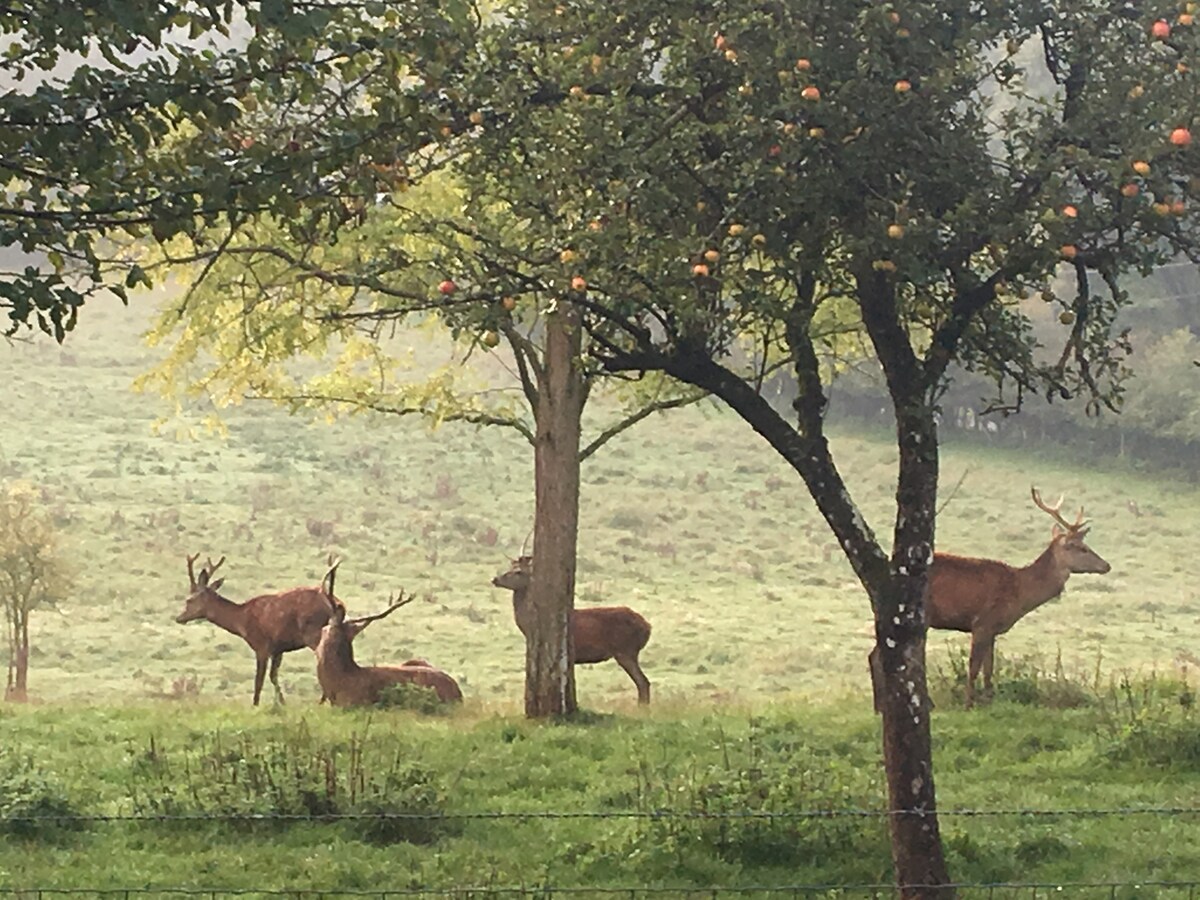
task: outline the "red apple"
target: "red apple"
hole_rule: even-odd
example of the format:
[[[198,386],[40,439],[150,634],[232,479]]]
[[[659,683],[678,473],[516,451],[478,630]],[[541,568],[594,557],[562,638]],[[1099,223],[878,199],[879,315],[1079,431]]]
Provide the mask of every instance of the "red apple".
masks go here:
[[[1076,218],[1078,215],[1078,209],[1073,205],[1068,204],[1062,208],[1062,213],[1064,217],[1071,218]]]
[[[572,278],[571,283],[571,288],[578,292],[583,292],[587,290],[587,282],[585,278],[577,275]]]
[[[710,271],[708,266],[703,263],[698,263],[692,266],[692,274],[698,277],[707,277]]]
[[[818,101],[821,95],[820,90],[815,86],[811,85],[804,88],[801,92],[801,97],[806,100],[811,101]]]
[[[1152,24],[1151,33],[1154,38],[1160,40],[1165,40],[1170,36],[1171,28],[1170,24],[1164,19],[1159,19]]]
[[[895,93],[906,93],[912,90],[912,86],[911,82],[905,79],[895,81],[894,87]]]
[[[458,287],[453,280],[447,279],[441,282],[438,286],[439,292],[447,296],[454,293]]]
[[[1180,126],[1171,131],[1169,138],[1170,143],[1176,146],[1183,147],[1190,145],[1191,141],[1191,135],[1189,129],[1183,126]]]

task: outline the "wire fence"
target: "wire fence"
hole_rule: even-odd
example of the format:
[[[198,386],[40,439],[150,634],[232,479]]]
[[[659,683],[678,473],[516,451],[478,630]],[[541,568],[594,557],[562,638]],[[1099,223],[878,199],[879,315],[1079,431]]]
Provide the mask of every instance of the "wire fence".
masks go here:
[[[540,885],[354,890],[278,889],[110,888],[69,888],[17,889],[0,886],[0,897],[16,900],[209,900],[410,900],[414,898],[445,898],[449,900],[472,900],[476,898],[552,898],[624,900],[719,900],[723,897],[751,900],[758,898],[865,897],[874,900],[901,896],[927,887],[875,883],[871,884],[790,884],[763,886],[650,886],[576,887]],[[1032,900],[1064,897],[1127,900],[1155,897],[1195,900],[1200,896],[1200,881],[1129,881],[991,882],[957,882],[942,887],[960,897],[993,900]]]
[[[633,810],[579,811],[565,810],[434,812],[390,812],[386,811],[311,813],[216,811],[189,813],[159,813],[149,812],[98,814],[65,814],[41,813],[0,815],[0,831],[6,825],[46,823],[77,824],[180,822],[328,822],[373,820],[452,821],[490,820],[791,820],[850,818],[857,819],[888,819],[902,817],[926,817],[929,811],[921,809],[897,809],[843,808],[772,811],[756,810],[713,811],[701,810]],[[1024,818],[1045,819],[1153,816],[1179,818],[1200,816],[1200,806],[1173,806],[1074,807],[1057,809],[1008,807],[1002,808],[951,808],[936,810],[938,818]]]

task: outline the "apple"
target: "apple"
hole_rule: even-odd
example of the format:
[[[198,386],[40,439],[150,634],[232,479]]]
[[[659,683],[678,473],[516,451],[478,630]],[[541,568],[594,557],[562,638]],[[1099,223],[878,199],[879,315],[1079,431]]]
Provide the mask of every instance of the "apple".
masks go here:
[[[1152,24],[1151,33],[1154,38],[1160,40],[1165,40],[1170,36],[1171,28],[1170,24],[1164,19],[1159,19]]]
[[[738,57],[737,51],[731,48],[724,51],[724,56],[727,61],[732,63],[737,61]]]
[[[911,91],[912,87],[911,82],[905,79],[900,79],[895,82],[894,87],[894,92],[902,94]]]
[[[573,85],[569,90],[570,95],[577,98],[581,98],[586,96],[586,91],[581,85]]]
[[[739,95],[744,96],[752,96],[754,92],[753,84],[745,83],[739,86],[738,91]]]
[[[1135,183],[1130,182],[1123,185],[1120,190],[1121,194],[1128,198],[1136,197],[1139,192],[1139,186]]]
[[[1068,204],[1062,208],[1062,213],[1064,217],[1071,218],[1076,218],[1078,215],[1078,209],[1073,205]]]
[[[567,264],[575,260],[577,255],[574,250],[568,248],[561,251],[559,258],[562,263]]]
[[[894,239],[899,239],[903,237],[905,233],[904,226],[898,223],[888,225],[887,232],[888,237]]]
[[[1153,204],[1152,208],[1155,213],[1160,216],[1166,216],[1170,214],[1171,210],[1170,204],[1160,201]]]
[[[728,228],[728,234],[732,237],[739,237],[745,230],[745,226],[739,223],[731,223]]]
[[[501,300],[501,305],[504,310],[510,312],[515,309],[516,303],[515,299],[511,296],[504,296]]]
[[[896,36],[900,38],[906,38],[910,37],[911,33],[909,29],[901,27],[896,30]]]
[[[874,270],[891,273],[895,272],[897,268],[895,263],[891,260],[887,259],[873,261],[872,266]]]
[[[808,135],[815,139],[819,139],[825,137],[825,129],[821,127],[814,127],[809,129]]]
[[[1180,26],[1190,26],[1194,24],[1194,14],[1187,12],[1179,14],[1177,21]]]
[[[1072,244],[1065,244],[1060,249],[1061,256],[1067,259],[1073,259],[1077,256],[1078,248]]]
[[[1132,163],[1132,168],[1137,174],[1145,176],[1149,174],[1151,170],[1151,167],[1149,163],[1143,160],[1137,160]]]
[[[470,123],[477,126],[482,124],[484,120],[484,116],[482,112],[478,110],[475,110],[470,113],[468,118]]]
[[[1061,323],[1065,325],[1070,325],[1074,323],[1076,319],[1075,313],[1066,309],[1065,311],[1061,312],[1058,318]]]
[[[437,286],[440,293],[447,296],[453,294],[457,289],[456,283],[450,279],[445,279]]]
[[[1131,99],[1136,99],[1144,95],[1145,90],[1144,86],[1140,84],[1135,84],[1128,92],[1128,97]]]
[[[801,58],[796,61],[795,68],[799,71],[810,71],[812,68],[812,64],[810,60],[806,58]]]
[[[899,24],[901,20],[901,15],[897,12],[893,11],[888,14],[889,20],[894,24]]]
[[[587,290],[587,280],[581,276],[575,275],[571,281],[571,288],[578,292],[583,292]]]
[[[587,227],[590,231],[597,232],[601,231],[603,228],[603,223],[598,219],[594,219],[589,222]]]
[[[755,246],[762,247],[766,245],[767,239],[765,235],[761,233],[756,233],[751,240]]]
[[[1170,204],[1170,211],[1173,215],[1182,216],[1186,213],[1186,203],[1181,199],[1175,199]]]
[[[703,263],[698,263],[692,266],[692,274],[698,277],[707,277],[709,274],[709,267]]]
[[[704,254],[704,258],[711,263],[716,263],[720,258],[720,252],[716,249],[709,249]]]
[[[781,154],[782,150],[781,146],[777,144],[773,144],[768,148],[767,155],[772,158],[777,157]]]
[[[1171,131],[1169,138],[1171,144],[1176,146],[1183,147],[1190,145],[1191,141],[1191,135],[1189,129],[1183,126],[1180,126]]]
[[[819,88],[810,84],[801,91],[801,97],[806,100],[815,102],[819,100],[821,95]]]
[[[480,341],[486,346],[490,348],[496,347],[500,343],[500,338],[497,332],[491,330],[484,332]]]
[[[722,34],[718,33],[715,37],[714,41],[715,47],[718,51],[724,51],[728,45],[727,39]]]

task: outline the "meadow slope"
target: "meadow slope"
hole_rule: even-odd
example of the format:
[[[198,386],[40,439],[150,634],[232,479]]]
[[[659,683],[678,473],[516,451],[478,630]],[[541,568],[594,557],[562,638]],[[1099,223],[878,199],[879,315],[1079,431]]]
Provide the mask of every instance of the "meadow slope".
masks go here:
[[[184,554],[225,555],[226,594],[234,598],[318,580],[328,551],[343,556],[338,590],[357,614],[381,609],[390,591],[401,587],[426,598],[371,629],[356,646],[367,662],[425,656],[459,677],[470,704],[510,711],[519,703],[523,656],[507,593],[489,585],[530,533],[532,510],[532,454],[515,431],[448,425],[432,433],[416,418],[344,418],[329,426],[256,403],[224,411],[227,437],[195,436],[202,403],[155,433],[152,424],[172,410],[162,399],[133,393],[129,383],[155,359],[140,339],[146,311],[96,304],[62,349],[44,338],[5,347],[0,357],[9,424],[0,440],[0,474],[40,485],[61,526],[78,587],[70,598],[35,617],[31,691],[37,701],[116,702],[172,694],[189,679],[202,698],[248,701],[254,661],[243,643],[206,623],[174,624],[187,585]],[[870,629],[866,599],[798,478],[739,420],[710,406],[655,416],[612,442],[584,465],[578,604],[629,603],[653,621],[654,633],[642,659],[660,699],[701,704],[851,692],[863,698]],[[1050,498],[1065,493],[1069,510],[1084,504],[1095,525],[1089,542],[1114,565],[1110,576],[1075,576],[1063,597],[1033,614],[999,642],[1004,655],[1061,656],[1069,670],[1173,671],[1194,662],[1199,559],[1193,547],[1199,516],[1196,488],[1117,466],[1080,465],[1060,451],[1018,453],[952,442],[944,450],[943,478],[947,487],[966,475],[939,520],[939,548],[1026,562],[1045,547],[1051,522],[1028,501],[1031,482]],[[854,494],[879,534],[890,533],[895,450],[882,432],[837,432],[834,449]],[[581,672],[580,695],[589,708],[629,707],[633,688],[613,664]],[[288,693],[311,700],[316,690],[312,658],[299,652],[285,657],[282,674]],[[930,645],[935,667],[962,650],[963,636],[934,634]],[[1153,514],[1134,517],[1125,506],[1131,498]],[[447,355],[443,348],[427,347],[431,362]]]

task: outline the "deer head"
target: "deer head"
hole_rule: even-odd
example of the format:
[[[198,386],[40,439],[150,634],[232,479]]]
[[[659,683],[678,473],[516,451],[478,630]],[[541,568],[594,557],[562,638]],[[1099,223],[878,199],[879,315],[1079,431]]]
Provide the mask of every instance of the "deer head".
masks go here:
[[[219,598],[218,591],[223,583],[223,578],[212,581],[212,576],[227,557],[223,556],[215,564],[209,559],[206,565],[201,568],[199,575],[194,573],[194,564],[200,554],[186,556],[190,588],[182,611],[176,618],[177,623],[186,623],[194,620],[206,618],[208,608],[214,598]]]
[[[1111,568],[1110,564],[1091,549],[1083,540],[1089,530],[1082,507],[1074,523],[1067,522],[1060,513],[1063,497],[1052,507],[1043,502],[1036,487],[1031,487],[1032,499],[1036,506],[1048,514],[1055,520],[1050,547],[1056,562],[1062,567],[1073,573],[1088,574],[1107,574]]]
[[[509,570],[496,576],[491,583],[495,586],[515,591],[526,590],[530,582],[532,571],[533,560],[532,556],[522,556],[512,561]]]
[[[397,609],[410,603],[417,598],[413,595],[406,596],[402,588],[399,592],[399,596],[389,595],[389,605],[384,611],[372,615],[346,619],[346,606],[336,600],[334,593],[334,581],[340,561],[334,561],[331,555],[329,568],[321,583],[321,591],[330,606],[331,612],[330,625],[341,629],[347,640],[351,641],[369,625],[388,616]]]

